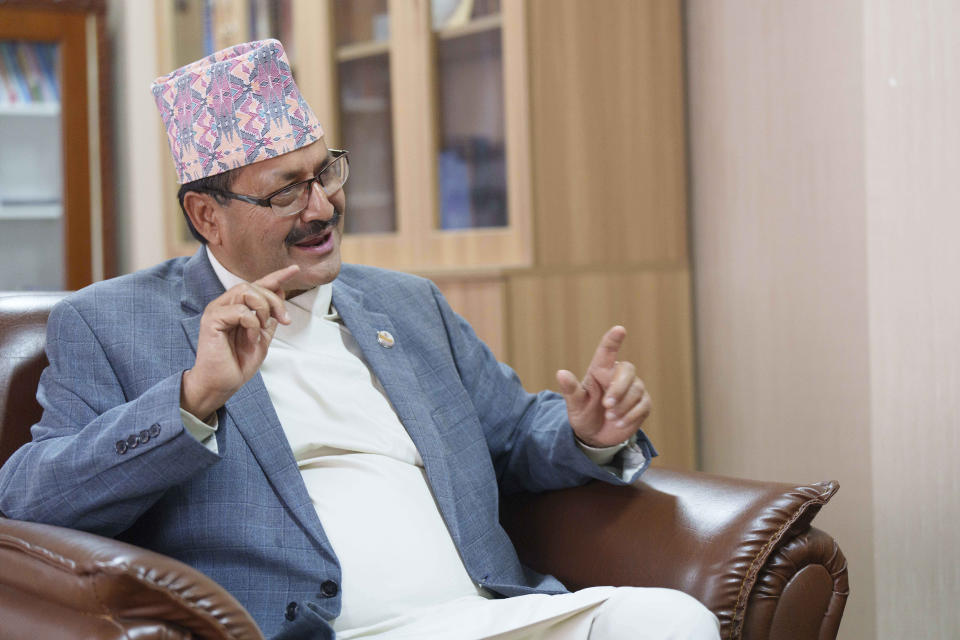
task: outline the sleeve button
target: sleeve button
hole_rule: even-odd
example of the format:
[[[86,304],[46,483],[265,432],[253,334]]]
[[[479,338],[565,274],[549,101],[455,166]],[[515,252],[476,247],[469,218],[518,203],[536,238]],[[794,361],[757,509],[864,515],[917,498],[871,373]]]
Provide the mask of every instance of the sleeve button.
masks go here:
[[[285,617],[288,621],[292,621],[296,619],[298,608],[298,602],[290,602],[287,606],[285,612]]]
[[[325,580],[321,585],[321,597],[330,598],[335,597],[339,590],[337,583],[331,580]]]
[[[129,449],[125,440],[120,440],[116,442],[115,448],[118,454],[124,454]]]
[[[138,435],[131,434],[126,440],[127,447],[130,449],[136,448],[139,444]]]
[[[160,435],[161,429],[160,424],[156,423],[151,425],[148,431],[150,436],[155,438]]]
[[[138,435],[138,442],[141,444],[146,444],[150,440],[150,436],[148,430],[141,430]]]

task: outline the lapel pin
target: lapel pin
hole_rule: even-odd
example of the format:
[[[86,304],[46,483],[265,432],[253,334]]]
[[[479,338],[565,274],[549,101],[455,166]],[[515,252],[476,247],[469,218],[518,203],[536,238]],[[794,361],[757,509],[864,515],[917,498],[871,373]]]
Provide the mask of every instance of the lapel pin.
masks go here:
[[[395,340],[391,333],[384,330],[382,330],[377,332],[377,339],[380,345],[385,348],[391,348],[395,345]]]

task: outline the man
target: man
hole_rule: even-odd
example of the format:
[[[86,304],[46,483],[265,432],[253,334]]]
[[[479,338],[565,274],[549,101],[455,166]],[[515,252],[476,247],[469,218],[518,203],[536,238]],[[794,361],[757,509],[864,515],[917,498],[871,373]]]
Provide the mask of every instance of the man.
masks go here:
[[[153,86],[181,181],[180,200],[192,231],[205,243],[196,255],[78,291],[55,308],[48,323],[48,360],[37,395],[45,411],[30,443],[14,454],[0,472],[0,510],[14,518],[53,523],[111,535],[180,559],[211,576],[237,597],[267,634],[293,638],[487,638],[717,637],[717,619],[689,596],[666,590],[592,588],[570,595],[556,579],[523,568],[498,520],[498,491],[543,491],[597,479],[622,484],[635,478],[656,454],[639,427],[650,411],[650,399],[632,364],[616,360],[626,331],[616,326],[604,335],[582,382],[569,371],[557,372],[562,394],[526,394],[511,370],[501,365],[427,280],[367,267],[341,265],[340,246],[349,168],[347,152],[328,150],[319,124],[297,90],[279,41],[262,41],[226,49],[160,79]]]

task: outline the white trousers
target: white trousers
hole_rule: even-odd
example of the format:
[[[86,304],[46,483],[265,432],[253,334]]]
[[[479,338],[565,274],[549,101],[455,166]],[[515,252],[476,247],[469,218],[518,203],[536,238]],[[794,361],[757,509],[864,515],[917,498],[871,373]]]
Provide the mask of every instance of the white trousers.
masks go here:
[[[435,639],[440,640],[719,640],[719,623],[716,617],[697,600],[681,592],[669,589],[622,587],[594,587],[569,594],[551,596],[538,594],[495,600],[473,597],[462,598],[440,605],[424,608],[364,628],[340,631],[337,635],[338,640],[366,639],[375,640]]]

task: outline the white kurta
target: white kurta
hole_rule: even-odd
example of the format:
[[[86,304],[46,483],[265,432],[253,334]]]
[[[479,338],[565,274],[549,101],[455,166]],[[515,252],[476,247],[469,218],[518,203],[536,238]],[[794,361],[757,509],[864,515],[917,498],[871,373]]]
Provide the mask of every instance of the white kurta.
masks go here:
[[[602,607],[614,604],[612,596],[640,590],[599,587],[559,596],[531,595],[498,600],[474,583],[467,573],[426,480],[423,461],[352,335],[331,307],[332,285],[321,286],[284,303],[293,323],[279,326],[260,371],[317,513],[342,567],[342,613],[333,623],[338,638],[437,638],[471,640],[496,637],[505,640],[517,638],[586,639]],[[242,282],[207,253],[225,289]],[[627,609],[639,613],[633,604]]]
[[[332,285],[324,285],[285,303],[293,323],[279,326],[260,371],[319,517],[342,568],[342,611],[333,623],[339,638],[397,636],[485,638],[545,621],[558,621],[605,601],[607,588],[561,598],[542,596],[495,600],[470,579],[433,497],[420,456],[350,332],[331,308]]]
[[[372,624],[416,607],[481,593],[468,575],[432,495],[418,451],[393,410],[378,380],[371,372],[353,336],[330,310],[331,285],[325,285],[286,303],[293,324],[279,326],[260,371],[321,522],[342,567],[342,614],[334,621],[337,630]]]

